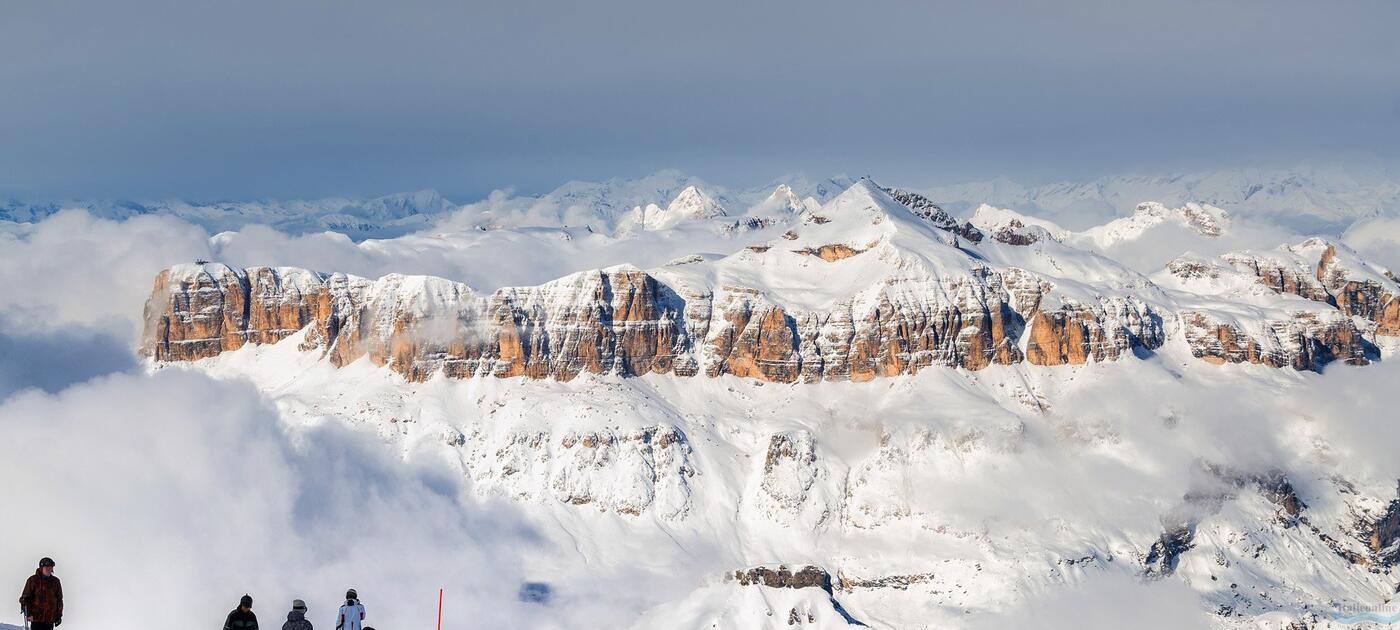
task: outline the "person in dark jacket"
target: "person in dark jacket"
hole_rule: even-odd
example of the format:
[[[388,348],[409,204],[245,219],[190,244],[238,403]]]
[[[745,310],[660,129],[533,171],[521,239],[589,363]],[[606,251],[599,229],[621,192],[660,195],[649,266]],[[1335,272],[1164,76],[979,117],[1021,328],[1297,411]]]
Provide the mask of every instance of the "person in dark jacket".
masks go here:
[[[245,594],[240,600],[239,607],[230,612],[227,618],[223,630],[258,630],[258,624],[256,616],[252,611],[252,605],[253,601],[250,595]]]
[[[53,575],[56,563],[50,558],[44,557],[40,562],[35,574],[27,580],[19,600],[24,617],[33,630],[51,630],[62,623],[63,605],[63,597],[60,579]]]
[[[312,624],[305,617],[307,608],[303,600],[299,599],[294,599],[292,605],[292,609],[288,614],[287,620],[282,627],[282,630],[313,630]]]

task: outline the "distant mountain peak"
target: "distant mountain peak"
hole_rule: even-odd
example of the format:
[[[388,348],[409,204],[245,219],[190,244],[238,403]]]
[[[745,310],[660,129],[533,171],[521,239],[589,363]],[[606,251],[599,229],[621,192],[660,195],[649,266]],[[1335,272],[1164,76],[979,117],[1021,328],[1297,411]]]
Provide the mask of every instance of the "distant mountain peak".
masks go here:
[[[699,219],[710,218],[727,215],[724,208],[711,197],[694,185],[690,185],[683,189],[667,206],[667,212],[678,213],[686,218]]]

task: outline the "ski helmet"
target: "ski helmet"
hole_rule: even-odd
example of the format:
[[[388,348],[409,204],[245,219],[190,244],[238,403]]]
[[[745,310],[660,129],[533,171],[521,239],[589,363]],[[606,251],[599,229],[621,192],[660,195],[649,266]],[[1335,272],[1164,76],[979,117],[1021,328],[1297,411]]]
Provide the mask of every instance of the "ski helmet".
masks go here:
[[[48,557],[43,557],[39,563],[39,567],[56,567],[55,561]]]
[[[353,600],[359,598],[355,589],[349,589],[346,594],[346,599]]]

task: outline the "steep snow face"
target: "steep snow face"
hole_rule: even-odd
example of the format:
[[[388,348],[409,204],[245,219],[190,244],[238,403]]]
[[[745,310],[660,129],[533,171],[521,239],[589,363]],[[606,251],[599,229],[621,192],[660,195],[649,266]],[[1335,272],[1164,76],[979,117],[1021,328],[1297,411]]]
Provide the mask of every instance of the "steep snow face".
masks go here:
[[[701,219],[725,216],[725,211],[718,203],[699,189],[693,186],[689,186],[676,196],[667,207],[668,212],[678,214],[686,218]]]
[[[821,204],[814,197],[799,198],[795,191],[786,184],[779,184],[773,191],[755,210],[760,214],[785,213],[794,214],[817,209]]]
[[[722,206],[695,186],[687,186],[663,210],[655,204],[648,204],[645,208],[640,210],[644,227],[649,230],[660,230],[669,228],[682,221],[711,219],[726,216],[726,212]]]

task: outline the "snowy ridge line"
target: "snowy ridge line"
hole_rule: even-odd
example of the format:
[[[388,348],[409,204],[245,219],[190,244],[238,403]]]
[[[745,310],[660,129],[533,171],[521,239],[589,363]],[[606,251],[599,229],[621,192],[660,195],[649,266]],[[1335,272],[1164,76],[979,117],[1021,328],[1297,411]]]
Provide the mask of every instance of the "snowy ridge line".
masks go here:
[[[569,380],[584,372],[630,376],[652,373],[730,375],[782,382],[866,379],[915,373],[932,365],[978,370],[993,364],[1075,365],[1155,351],[1177,330],[1192,355],[1212,363],[1252,363],[1314,371],[1335,360],[1362,365],[1377,357],[1376,336],[1400,336],[1400,289],[1391,273],[1322,238],[1268,252],[1234,252],[1214,261],[1181,258],[1150,279],[1094,253],[1074,248],[1044,227],[1014,219],[1002,225],[958,223],[919,195],[880,187],[864,178],[777,238],[714,260],[691,259],[647,272],[630,264],[579,272],[536,286],[502,288],[488,295],[444,278],[391,274],[376,280],[290,268],[233,268],[218,264],[176,265],[159,274],[146,310],[143,352],[159,361],[198,360],[253,343],[274,343],[305,329],[302,350],[318,350],[337,367],[365,358],[418,382],[440,371],[452,378],[522,376]]]

